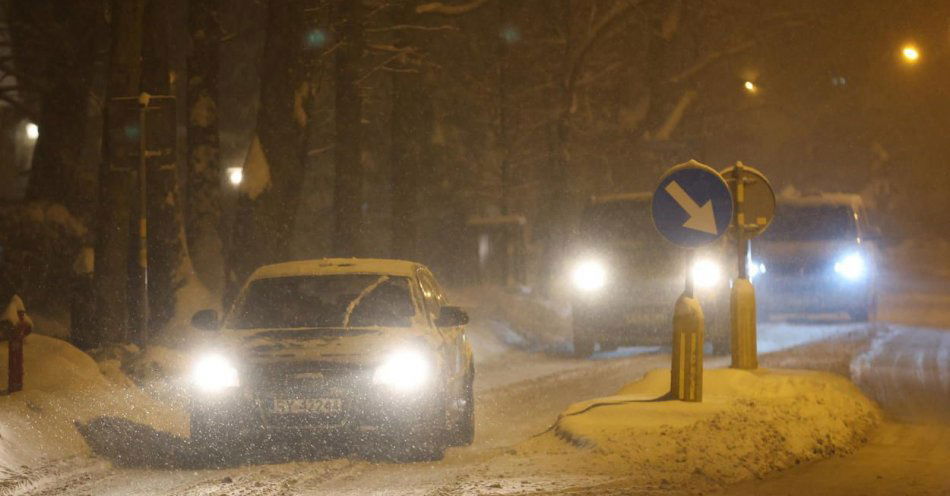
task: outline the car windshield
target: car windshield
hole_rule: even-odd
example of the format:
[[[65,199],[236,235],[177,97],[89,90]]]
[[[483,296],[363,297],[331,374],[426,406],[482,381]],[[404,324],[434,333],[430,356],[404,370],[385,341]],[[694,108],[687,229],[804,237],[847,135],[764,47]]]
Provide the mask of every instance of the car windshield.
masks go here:
[[[600,239],[619,240],[626,240],[639,239],[645,236],[651,236],[656,232],[651,220],[649,203],[644,200],[627,200],[623,201],[613,201],[591,205],[584,211],[580,228],[582,234]]]
[[[227,322],[228,328],[237,329],[317,328],[362,327],[376,326],[389,327],[409,327],[415,313],[407,278],[375,274],[347,274],[343,275],[299,276],[268,278],[252,281],[242,295]]]
[[[852,209],[844,205],[798,205],[778,204],[773,222],[763,235],[763,239],[775,241],[819,241],[853,239],[856,235],[855,220]]]

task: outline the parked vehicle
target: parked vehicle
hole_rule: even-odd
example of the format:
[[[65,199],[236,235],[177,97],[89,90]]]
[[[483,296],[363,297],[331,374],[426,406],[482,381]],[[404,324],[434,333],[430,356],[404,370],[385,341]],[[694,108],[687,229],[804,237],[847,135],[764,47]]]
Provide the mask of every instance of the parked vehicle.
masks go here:
[[[309,442],[358,436],[375,436],[405,459],[439,459],[447,446],[471,444],[474,435],[473,356],[463,328],[469,318],[462,309],[450,305],[440,285],[426,266],[406,261],[367,259],[327,259],[267,265],[254,272],[220,325],[213,309],[200,312],[193,317],[194,326],[215,331],[209,344],[200,351],[194,364],[191,416],[192,438],[205,445],[224,446],[259,435],[289,436]]]
[[[578,238],[574,244],[572,258],[568,264],[574,291],[572,300],[574,349],[577,356],[587,356],[598,349],[604,351],[631,345],[670,345],[672,338],[671,322],[674,303],[684,289],[688,252],[663,240],[657,232],[651,220],[651,193],[631,193],[593,198],[581,215]],[[706,320],[706,342],[711,343],[715,352],[727,352],[729,347],[728,312],[728,272],[734,263],[730,264],[725,239],[710,246],[696,251],[690,268],[695,282],[695,294],[702,304]]]
[[[880,238],[880,231],[871,224],[862,201],[858,195],[831,194],[779,199],[773,223],[763,235],[753,241],[752,266],[756,290],[759,315],[764,318],[776,313],[798,314],[805,313],[847,313],[854,321],[867,321],[874,315],[877,305],[877,270],[879,253],[874,241]]]

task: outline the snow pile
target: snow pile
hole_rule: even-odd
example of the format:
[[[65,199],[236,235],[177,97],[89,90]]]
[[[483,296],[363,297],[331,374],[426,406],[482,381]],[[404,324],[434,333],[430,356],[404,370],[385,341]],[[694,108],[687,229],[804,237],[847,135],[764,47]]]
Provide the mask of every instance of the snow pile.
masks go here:
[[[24,350],[25,365],[24,390],[9,396],[0,396],[0,471],[14,473],[22,467],[36,466],[50,460],[88,452],[88,448],[76,427],[76,422],[86,422],[102,416],[122,418],[172,432],[186,432],[186,422],[183,415],[150,398],[138,389],[116,378],[121,372],[113,370],[114,377],[106,378],[92,358],[66,342],[58,339],[34,334],[26,338]],[[7,346],[0,346],[0,363],[7,363]],[[0,382],[7,384],[7,369],[4,365],[0,369]]]
[[[571,317],[570,304],[542,298],[537,294],[494,286],[481,286],[457,290],[451,293],[452,301],[468,309],[474,318],[480,321],[490,323],[495,334],[508,345],[535,351],[543,351],[569,353],[571,349]]]
[[[862,444],[880,419],[879,409],[843,377],[820,372],[779,370],[746,371],[730,369],[706,370],[704,377],[704,402],[693,403],[665,400],[671,379],[669,370],[654,370],[639,381],[627,385],[615,395],[574,404],[562,413],[550,432],[524,443],[517,451],[537,463],[550,464],[567,475],[583,473],[642,482],[645,489],[675,487],[702,490],[784,469],[806,461],[850,452]]]

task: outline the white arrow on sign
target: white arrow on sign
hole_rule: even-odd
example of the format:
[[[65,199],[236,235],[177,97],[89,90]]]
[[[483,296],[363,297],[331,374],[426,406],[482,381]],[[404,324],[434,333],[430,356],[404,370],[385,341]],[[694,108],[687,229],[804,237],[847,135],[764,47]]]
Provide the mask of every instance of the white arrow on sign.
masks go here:
[[[718,235],[713,207],[710,199],[701,207],[688,195],[676,181],[671,181],[664,189],[686,212],[689,216],[683,227],[694,230],[705,232],[714,235]]]

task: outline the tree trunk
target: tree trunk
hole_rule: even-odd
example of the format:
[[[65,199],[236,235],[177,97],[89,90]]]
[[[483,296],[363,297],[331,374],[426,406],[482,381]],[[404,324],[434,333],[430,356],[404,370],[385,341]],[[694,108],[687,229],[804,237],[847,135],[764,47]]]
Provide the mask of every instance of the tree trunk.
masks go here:
[[[433,115],[431,101],[427,92],[426,80],[421,63],[410,54],[404,53],[399,61],[400,71],[392,72],[392,105],[390,121],[391,130],[390,175],[392,192],[391,203],[392,256],[397,259],[418,260],[417,241],[419,231],[417,223],[421,184],[432,184],[432,178],[427,176],[424,164],[431,155],[424,151],[430,144]],[[407,25],[416,22],[412,2],[404,1],[398,7],[392,20],[393,25]],[[410,49],[421,44],[422,40],[415,30],[398,30],[395,42],[398,49]]]
[[[132,195],[132,176],[129,172],[115,169],[129,165],[117,153],[110,130],[122,124],[107,109],[104,121],[103,146],[103,159],[100,167],[99,196],[99,215],[97,215],[94,283],[97,324],[100,334],[97,344],[125,342],[128,320],[126,296],[128,278],[128,264],[130,249],[130,210]],[[105,98],[136,96],[139,86],[141,41],[144,0],[111,0],[111,39],[109,76]]]
[[[335,256],[357,256],[360,252],[360,233],[362,226],[362,188],[361,139],[362,99],[359,86],[359,74],[360,62],[364,48],[362,3],[357,1],[337,2],[337,20],[339,24],[339,37],[341,45],[336,51],[335,85],[335,116],[336,132],[335,155],[335,181],[334,202],[335,222],[333,251]]]
[[[39,109],[36,123],[41,131],[34,152],[26,196],[28,200],[45,201],[63,204],[74,214],[88,220],[94,214],[89,202],[95,197],[94,182],[84,181],[91,173],[85,168],[94,168],[94,164],[83,160],[90,97],[97,69],[97,42],[103,28],[104,1],[76,2],[59,5],[22,0],[9,3],[11,34],[15,39],[13,55],[18,68],[26,69],[26,79],[17,82],[27,93],[38,95]]]
[[[224,269],[222,260],[223,246],[223,225],[221,221],[221,186],[223,177],[220,160],[218,125],[218,101],[219,43],[222,33],[218,17],[220,13],[221,0],[191,0],[188,5],[188,20],[192,49],[188,61],[188,116],[187,149],[188,165],[186,228],[188,244],[198,277],[211,289],[220,290],[223,283]]]
[[[163,153],[147,160],[148,265],[148,287],[149,309],[148,329],[138,340],[144,343],[152,333],[157,332],[165,326],[175,313],[177,290],[184,285],[190,266],[185,239],[175,152]],[[146,20],[142,50],[142,63],[141,90],[152,95],[173,95],[169,47],[171,27],[171,3],[166,0],[147,0],[145,12]],[[174,126],[164,126],[157,118],[149,121],[149,149],[165,149],[164,143],[175,143],[176,139]]]
[[[268,25],[261,67],[260,105],[255,138],[244,166],[244,181],[241,185],[231,240],[229,244],[227,286],[224,300],[229,302],[249,274],[260,265],[286,260],[289,256],[289,247],[300,198],[305,169],[304,154],[300,150],[306,146],[311,90],[309,83],[309,65],[303,45],[305,30],[305,0],[271,0],[268,5]]]

